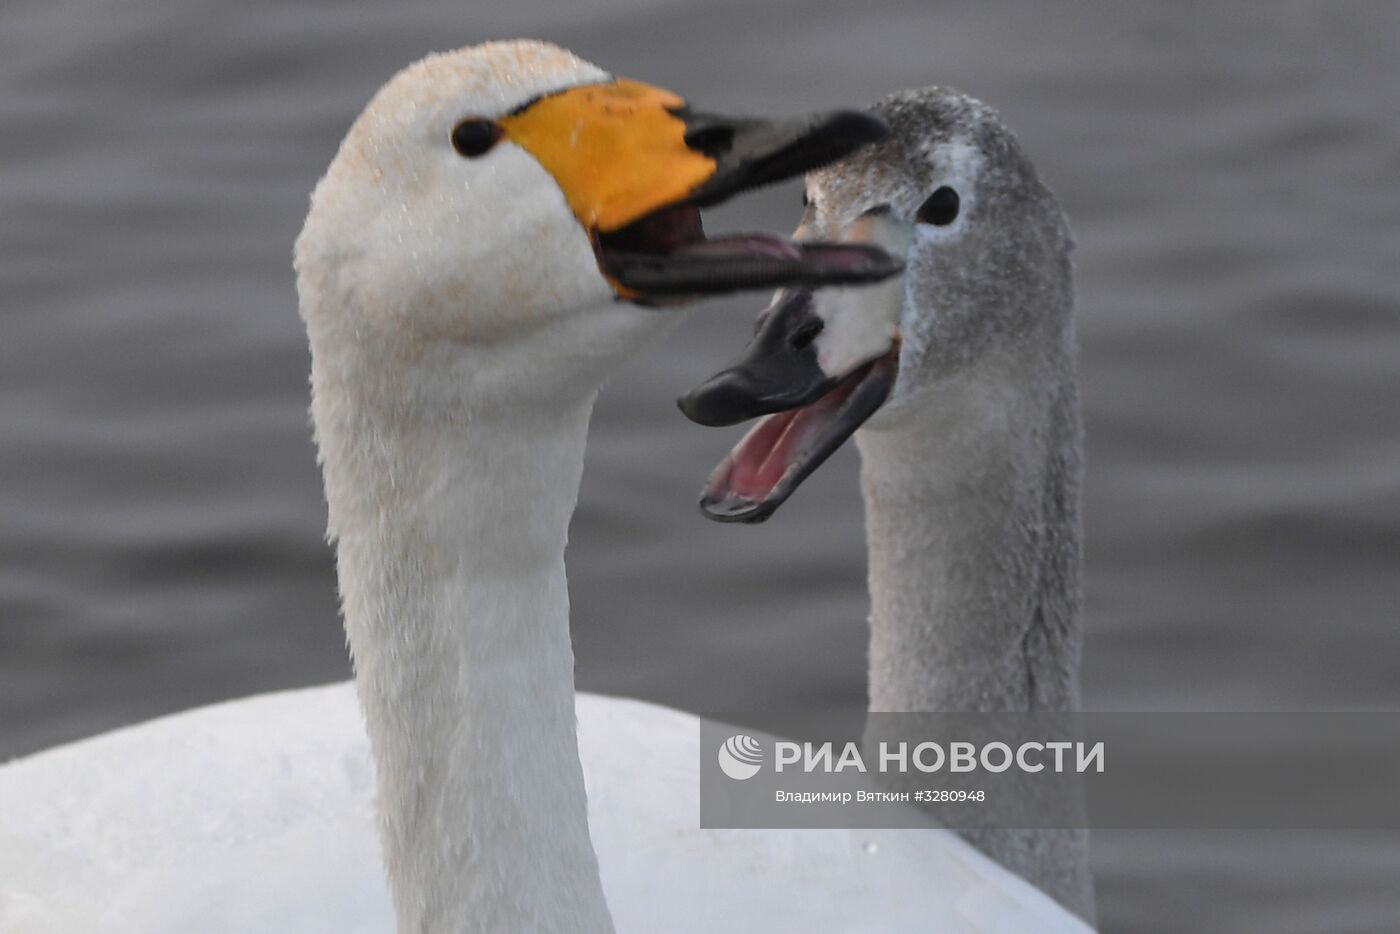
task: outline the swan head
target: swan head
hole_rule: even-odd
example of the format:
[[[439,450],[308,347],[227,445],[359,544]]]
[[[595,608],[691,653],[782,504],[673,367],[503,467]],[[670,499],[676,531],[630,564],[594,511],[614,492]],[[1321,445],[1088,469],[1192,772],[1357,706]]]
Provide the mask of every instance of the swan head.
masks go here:
[[[877,279],[897,272],[899,263],[871,244],[807,245],[768,235],[705,239],[698,210],[741,191],[808,171],[887,134],[879,119],[848,110],[785,121],[731,119],[697,111],[671,92],[614,76],[558,47],[534,41],[492,43],[429,57],[401,71],[379,91],[353,125],[312,197],[310,212],[296,246],[298,290],[313,349],[313,381],[337,369],[348,382],[376,369],[396,375],[424,369],[442,377],[435,382],[481,400],[595,390],[614,362],[667,320],[652,307],[741,289]]]
[[[1068,331],[1072,305],[1071,238],[1065,215],[1010,131],[987,105],[949,89],[931,88],[892,94],[871,109],[892,127],[889,139],[808,175],[805,212],[796,236],[880,245],[906,262],[902,275],[871,287],[783,288],[759,319],[756,335],[741,360],[680,399],[681,410],[700,424],[726,425],[766,415],[713,473],[702,500],[702,511],[715,520],[757,522],[769,517],[810,473],[858,429],[899,431],[938,394],[941,383],[1003,349],[1051,340]]]

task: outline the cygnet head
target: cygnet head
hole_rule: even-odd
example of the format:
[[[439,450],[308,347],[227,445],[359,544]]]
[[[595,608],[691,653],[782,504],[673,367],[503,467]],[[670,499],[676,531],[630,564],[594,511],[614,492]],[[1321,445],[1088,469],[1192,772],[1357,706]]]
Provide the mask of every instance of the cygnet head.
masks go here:
[[[425,407],[440,392],[483,406],[588,397],[614,365],[669,318],[651,308],[722,292],[787,284],[867,281],[891,275],[899,266],[879,250],[847,244],[814,249],[765,235],[706,240],[698,210],[746,189],[809,171],[885,134],[882,123],[857,111],[833,112],[790,121],[740,120],[699,113],[669,91],[615,77],[561,49],[538,41],[489,43],[423,59],[393,77],[356,120],[315,192],[295,253],[302,312],[310,332],[318,396],[332,379],[334,395],[387,396],[406,411]]]
[[[757,333],[742,359],[679,400],[683,411],[700,424],[725,425],[767,415],[716,469],[702,498],[702,511],[718,521],[762,522],[778,508],[806,477],[858,429],[899,432],[934,401],[945,381],[995,356],[1009,360],[1065,352],[1072,341],[1071,237],[1064,213],[1011,132],[987,105],[947,88],[931,88],[890,95],[871,109],[891,126],[890,138],[807,176],[804,216],[795,236],[880,245],[905,261],[905,273],[874,286],[782,289],[759,319]]]

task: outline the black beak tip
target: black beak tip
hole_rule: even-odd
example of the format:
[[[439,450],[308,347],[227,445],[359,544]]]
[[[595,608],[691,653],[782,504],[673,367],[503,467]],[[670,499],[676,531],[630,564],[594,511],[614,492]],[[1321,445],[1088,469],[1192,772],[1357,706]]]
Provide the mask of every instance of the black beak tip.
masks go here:
[[[885,279],[903,272],[906,265],[903,259],[890,254],[882,250],[881,255],[877,255],[871,262],[871,281],[877,281]]]
[[[703,404],[703,400],[697,397],[699,388],[680,395],[676,400],[677,406],[687,419],[697,424],[707,427],[719,427],[707,420],[707,413]]]
[[[780,502],[758,501],[736,496],[718,496],[707,491],[701,498],[698,506],[703,516],[711,520],[722,523],[760,524],[772,516]]]
[[[890,136],[891,130],[888,124],[881,118],[866,111],[854,110],[838,110],[829,114],[826,121],[826,130],[833,136],[848,141],[853,148],[882,141]]]
[[[719,373],[701,385],[678,397],[677,404],[682,413],[692,422],[705,427],[727,427],[754,417],[754,389],[741,377],[732,370]]]

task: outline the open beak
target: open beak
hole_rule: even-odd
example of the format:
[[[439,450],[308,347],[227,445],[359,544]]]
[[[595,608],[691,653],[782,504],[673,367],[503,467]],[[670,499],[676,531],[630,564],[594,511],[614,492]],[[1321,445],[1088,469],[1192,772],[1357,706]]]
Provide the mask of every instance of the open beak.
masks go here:
[[[630,80],[574,87],[539,99],[499,121],[506,137],[530,152],[557,181],[577,219],[589,233],[601,269],[621,298],[653,304],[742,290],[875,282],[900,272],[903,263],[872,244],[801,242],[769,233],[749,233],[710,239],[705,236],[699,211],[746,190],[788,179],[829,163],[888,135],[888,127],[879,118],[857,111],[835,111],[786,120],[723,117],[697,112],[673,93]]]
[[[820,366],[814,340],[825,324],[814,310],[811,289],[787,289],[769,310],[741,360],[677,400],[681,409],[692,421],[709,426],[731,425],[764,415],[712,473],[701,496],[701,512],[715,521],[758,523],[767,518],[887,400],[897,374],[899,343],[896,335],[883,353],[840,376],[831,376]]]

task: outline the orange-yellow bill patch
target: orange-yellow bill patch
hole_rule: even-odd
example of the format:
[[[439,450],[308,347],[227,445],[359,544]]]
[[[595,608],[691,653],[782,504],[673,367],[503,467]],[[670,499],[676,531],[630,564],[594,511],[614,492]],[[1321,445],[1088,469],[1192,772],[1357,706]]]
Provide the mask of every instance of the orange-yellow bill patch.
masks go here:
[[[685,145],[686,123],[672,112],[683,106],[683,100],[672,92],[623,78],[611,83],[580,86],[541,99],[522,111],[499,120],[508,138],[528,151],[557,181],[577,219],[589,230],[605,233],[617,230],[656,209],[681,200],[715,172],[716,161]]]

